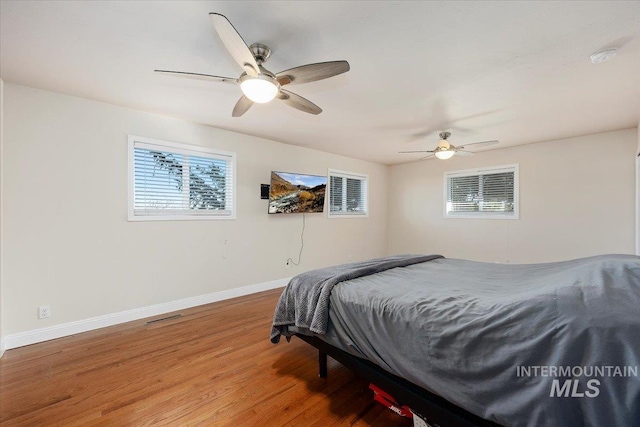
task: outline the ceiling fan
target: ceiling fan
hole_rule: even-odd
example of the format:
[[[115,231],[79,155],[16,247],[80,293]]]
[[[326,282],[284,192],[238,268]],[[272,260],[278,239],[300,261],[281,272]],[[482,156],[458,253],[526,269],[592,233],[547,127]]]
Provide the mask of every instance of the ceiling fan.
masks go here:
[[[309,64],[289,69],[275,74],[263,67],[263,63],[271,56],[271,49],[263,44],[255,43],[248,47],[240,35],[227,18],[221,14],[209,13],[210,18],[223,43],[236,62],[244,71],[238,79],[204,74],[176,71],[154,70],[158,73],[199,80],[235,83],[239,84],[243,95],[233,108],[232,117],[240,117],[255,103],[266,103],[276,98],[282,101],[289,106],[304,112],[316,115],[322,112],[322,109],[310,101],[296,94],[282,88],[283,86],[306,83],[321,80],[341,74],[350,70],[349,62],[342,60]]]
[[[452,133],[444,131],[439,134],[440,139],[436,148],[433,150],[405,151],[401,151],[398,153],[430,153],[418,160],[425,159],[434,155],[439,159],[444,160],[453,157],[455,154],[463,156],[471,156],[475,153],[464,150],[471,145],[492,145],[500,142],[497,140],[484,141],[471,143],[459,146],[455,146],[449,143],[448,140]]]

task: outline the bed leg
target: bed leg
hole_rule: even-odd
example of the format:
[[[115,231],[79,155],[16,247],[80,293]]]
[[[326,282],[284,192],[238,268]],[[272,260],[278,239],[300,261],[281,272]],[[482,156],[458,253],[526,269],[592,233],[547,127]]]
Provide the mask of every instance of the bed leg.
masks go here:
[[[318,350],[319,359],[319,377],[322,378],[327,378],[327,353],[321,350]]]

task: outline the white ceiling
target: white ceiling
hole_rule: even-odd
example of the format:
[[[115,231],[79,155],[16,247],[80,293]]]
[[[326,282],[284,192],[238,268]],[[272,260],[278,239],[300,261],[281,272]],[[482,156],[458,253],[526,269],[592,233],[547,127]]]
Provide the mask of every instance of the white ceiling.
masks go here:
[[[0,6],[0,77],[5,81],[157,113],[292,144],[386,164],[417,160],[419,155],[396,154],[400,150],[433,149],[439,130],[452,130],[451,143],[458,145],[481,140],[500,139],[497,148],[638,126],[640,119],[640,1],[490,2],[382,2],[116,1],[1,1]],[[318,117],[306,114],[275,101],[267,105],[256,105],[240,118],[230,117],[241,90],[233,85],[189,80],[154,74],[154,68],[237,77],[242,73],[219,39],[209,19],[208,12],[224,13],[248,43],[263,42],[274,50],[265,67],[276,72],[308,63],[347,59],[352,67],[348,74],[289,88],[325,109]],[[618,56],[611,61],[595,65],[589,62],[589,55],[606,47],[618,47]]]

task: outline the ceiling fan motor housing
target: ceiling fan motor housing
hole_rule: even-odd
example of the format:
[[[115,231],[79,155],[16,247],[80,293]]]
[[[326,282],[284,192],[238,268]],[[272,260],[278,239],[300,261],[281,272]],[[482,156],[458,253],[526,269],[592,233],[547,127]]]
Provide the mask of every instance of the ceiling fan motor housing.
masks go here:
[[[437,150],[444,151],[449,150],[451,147],[450,143],[445,139],[441,139],[438,143]]]
[[[268,46],[258,43],[253,43],[249,48],[255,59],[259,66],[260,65],[268,60],[270,56],[272,51]]]

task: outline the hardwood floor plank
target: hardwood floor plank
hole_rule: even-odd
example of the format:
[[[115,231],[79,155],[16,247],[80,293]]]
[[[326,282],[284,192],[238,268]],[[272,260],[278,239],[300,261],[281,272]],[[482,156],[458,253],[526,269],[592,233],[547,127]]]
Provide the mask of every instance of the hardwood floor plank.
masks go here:
[[[410,426],[412,422],[373,402],[367,382],[329,358],[329,379],[317,377],[317,351],[298,339],[274,345],[269,342],[269,335],[273,311],[281,290],[277,289],[180,311],[181,316],[149,324],[145,322],[179,313],[171,313],[7,351],[0,361],[0,423],[1,427],[26,426],[231,426]]]

